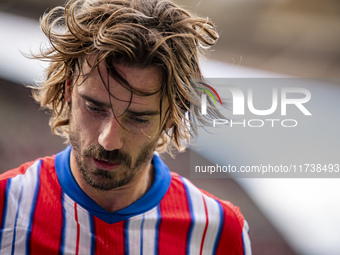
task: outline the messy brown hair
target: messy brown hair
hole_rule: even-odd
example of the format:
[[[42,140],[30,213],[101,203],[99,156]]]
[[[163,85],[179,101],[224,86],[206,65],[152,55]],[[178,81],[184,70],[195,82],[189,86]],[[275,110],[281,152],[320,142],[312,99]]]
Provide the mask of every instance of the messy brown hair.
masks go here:
[[[123,85],[130,89],[132,93],[143,94],[143,91],[137,91],[124,80],[114,68],[114,64],[123,61],[129,65],[142,68],[156,66],[161,68],[163,76],[163,83],[161,89],[161,98],[166,98],[169,103],[167,118],[172,124],[171,128],[163,132],[157,150],[162,150],[166,147],[171,148],[170,144],[178,149],[182,147],[185,140],[189,141],[190,134],[194,135],[196,131],[196,124],[193,119],[199,120],[203,118],[189,118],[185,115],[186,111],[191,115],[199,115],[199,110],[190,110],[190,104],[200,105],[199,95],[195,91],[192,83],[192,79],[203,79],[199,64],[199,58],[206,49],[215,44],[218,36],[212,22],[205,18],[196,17],[170,1],[164,0],[71,0],[63,7],[56,7],[42,17],[41,22],[41,28],[49,40],[51,46],[34,57],[50,62],[49,66],[46,70],[46,79],[34,89],[34,97],[42,106],[51,110],[52,114],[50,121],[52,131],[68,140],[69,110],[69,105],[64,98],[66,80],[75,78],[76,72],[89,57],[95,55],[96,59],[91,68],[97,68],[100,62],[105,61],[109,73]]]

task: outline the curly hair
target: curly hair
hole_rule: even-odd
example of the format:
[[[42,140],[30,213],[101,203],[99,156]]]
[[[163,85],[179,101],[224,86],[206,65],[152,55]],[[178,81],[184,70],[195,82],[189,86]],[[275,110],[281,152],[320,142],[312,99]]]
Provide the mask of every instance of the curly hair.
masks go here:
[[[64,98],[66,80],[75,78],[77,68],[81,70],[82,63],[92,56],[97,56],[92,68],[97,68],[100,62],[105,61],[109,73],[133,93],[144,94],[130,86],[119,74],[114,68],[114,63],[124,62],[132,66],[143,68],[153,66],[157,66],[161,68],[163,76],[163,83],[161,87],[161,96],[166,98],[169,103],[169,107],[166,117],[170,119],[172,124],[171,128],[162,134],[157,150],[159,151],[173,147],[180,149],[185,141],[189,141],[191,135],[195,135],[197,122],[188,119],[185,113],[200,115],[197,109],[190,112],[190,104],[200,105],[200,98],[191,81],[203,78],[199,65],[199,58],[210,46],[214,45],[218,37],[214,24],[209,19],[197,17],[168,0],[71,0],[63,7],[56,7],[42,17],[41,22],[41,29],[49,39],[50,47],[41,51],[40,55],[33,56],[49,62],[49,66],[46,70],[46,79],[33,90],[33,95],[42,107],[50,109],[52,113],[50,124],[52,131],[68,140],[69,106]],[[196,117],[199,121],[204,122],[200,117]]]

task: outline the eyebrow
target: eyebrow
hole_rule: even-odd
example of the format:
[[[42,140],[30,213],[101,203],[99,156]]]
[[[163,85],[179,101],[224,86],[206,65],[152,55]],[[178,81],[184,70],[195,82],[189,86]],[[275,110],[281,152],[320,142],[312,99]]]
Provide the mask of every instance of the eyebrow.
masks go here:
[[[111,105],[103,102],[101,102],[87,95],[81,94],[79,92],[79,96],[86,101],[87,101],[101,108],[107,109],[111,109],[112,108]],[[129,109],[128,109],[124,112],[134,116],[150,116],[159,115],[159,111],[158,110],[154,111],[152,110],[140,111],[136,111]]]
[[[87,101],[101,108],[111,108],[111,105],[109,104],[98,101],[86,95],[82,94],[79,93],[79,96],[86,101]]]

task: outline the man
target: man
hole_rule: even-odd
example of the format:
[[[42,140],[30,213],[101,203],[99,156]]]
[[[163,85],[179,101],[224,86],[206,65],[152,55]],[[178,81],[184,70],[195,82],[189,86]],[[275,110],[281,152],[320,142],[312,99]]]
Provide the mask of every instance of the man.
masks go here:
[[[190,103],[199,106],[199,96],[191,84],[191,79],[203,78],[198,63],[199,51],[206,46],[213,45],[218,37],[210,21],[196,17],[168,1],[146,0],[75,0],[52,10],[42,18],[41,25],[52,46],[37,57],[50,61],[45,80],[34,92],[35,99],[43,106],[52,110],[51,125],[53,131],[67,139],[71,144],[65,150],[54,156],[27,163],[2,175],[0,185],[1,199],[0,217],[1,221],[0,246],[2,254],[223,254],[251,254],[247,225],[238,208],[197,188],[186,179],[168,170],[155,151],[171,150],[172,145],[179,150],[190,135],[187,112],[191,119],[204,122],[198,111],[190,111]],[[190,128],[194,132],[196,123],[192,122]],[[219,114],[213,108],[210,114]]]

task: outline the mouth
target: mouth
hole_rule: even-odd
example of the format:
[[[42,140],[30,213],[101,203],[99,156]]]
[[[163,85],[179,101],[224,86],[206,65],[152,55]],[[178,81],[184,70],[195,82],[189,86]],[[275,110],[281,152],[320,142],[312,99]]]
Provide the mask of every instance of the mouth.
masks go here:
[[[95,166],[100,169],[104,170],[111,171],[118,167],[121,163],[117,162],[116,163],[112,163],[107,160],[101,159],[92,158]]]

